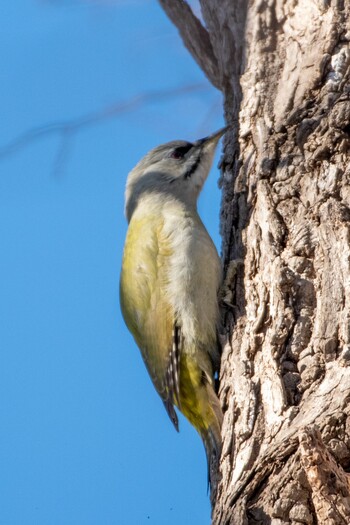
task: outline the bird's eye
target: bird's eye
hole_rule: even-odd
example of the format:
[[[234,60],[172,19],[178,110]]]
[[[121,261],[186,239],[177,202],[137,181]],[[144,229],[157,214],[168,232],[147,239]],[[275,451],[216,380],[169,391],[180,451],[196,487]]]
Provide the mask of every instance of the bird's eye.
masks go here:
[[[175,159],[182,159],[188,151],[192,148],[192,144],[188,143],[188,144],[176,148],[170,152],[169,157]]]
[[[169,156],[171,157],[169,158],[178,159],[183,158],[183,154],[182,152],[178,150],[175,150],[171,152]]]

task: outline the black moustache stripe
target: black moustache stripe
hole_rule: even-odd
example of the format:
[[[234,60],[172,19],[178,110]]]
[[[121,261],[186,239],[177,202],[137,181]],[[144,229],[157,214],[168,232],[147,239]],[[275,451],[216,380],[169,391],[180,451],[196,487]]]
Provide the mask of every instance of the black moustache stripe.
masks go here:
[[[189,179],[192,175],[197,169],[200,163],[201,156],[201,152],[200,152],[197,157],[196,159],[190,167],[185,173],[184,175],[184,179]]]

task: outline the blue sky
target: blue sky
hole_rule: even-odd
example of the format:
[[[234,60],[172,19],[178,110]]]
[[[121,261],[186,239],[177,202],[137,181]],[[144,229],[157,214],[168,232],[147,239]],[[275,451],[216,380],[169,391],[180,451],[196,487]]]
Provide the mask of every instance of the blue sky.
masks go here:
[[[164,91],[202,83],[202,90],[157,99],[72,134],[60,162],[61,136],[57,133],[44,135],[0,159],[0,236],[2,248],[0,262],[0,495],[0,525],[167,525],[210,524],[210,509],[206,489],[206,466],[204,450],[197,434],[182,417],[180,435],[175,432],[152,385],[133,339],[125,327],[119,310],[118,285],[123,243],[126,230],[123,208],[124,187],[127,173],[149,149],[160,143],[179,138],[194,140],[222,126],[220,95],[210,86],[182,44],[176,32],[155,1],[69,1],[1,0],[0,68],[0,149],[25,131],[52,123],[70,121],[141,94]],[[217,186],[218,171],[214,168],[200,200],[199,211],[219,248],[218,222],[220,196]]]

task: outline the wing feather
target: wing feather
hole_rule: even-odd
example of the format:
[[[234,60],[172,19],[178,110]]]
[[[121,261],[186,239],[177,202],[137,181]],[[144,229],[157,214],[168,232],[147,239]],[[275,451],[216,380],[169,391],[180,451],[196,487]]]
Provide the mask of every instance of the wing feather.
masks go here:
[[[120,287],[120,293],[121,305],[124,318],[140,349],[145,363],[154,385],[162,399],[170,418],[174,425],[178,430],[178,420],[173,406],[174,402],[179,405],[179,369],[181,330],[176,324],[173,308],[167,299],[166,287],[168,282],[167,269],[169,265],[166,259],[172,256],[172,249],[163,231],[163,222],[157,217],[149,216],[140,218],[133,217],[130,223],[125,245],[122,268]]]

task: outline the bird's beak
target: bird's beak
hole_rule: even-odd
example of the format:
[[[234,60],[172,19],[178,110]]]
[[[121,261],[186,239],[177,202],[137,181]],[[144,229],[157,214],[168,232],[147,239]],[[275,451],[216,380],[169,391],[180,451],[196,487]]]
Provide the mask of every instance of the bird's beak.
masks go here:
[[[194,143],[194,146],[201,146],[206,145],[204,146],[211,144],[216,145],[221,137],[224,135],[229,128],[229,126],[227,126],[223,128],[204,138],[200,139]]]

